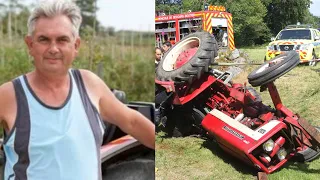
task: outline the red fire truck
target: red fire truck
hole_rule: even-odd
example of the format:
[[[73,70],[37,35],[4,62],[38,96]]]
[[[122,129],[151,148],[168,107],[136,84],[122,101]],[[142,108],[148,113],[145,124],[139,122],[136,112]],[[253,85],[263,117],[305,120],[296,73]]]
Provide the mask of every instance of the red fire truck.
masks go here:
[[[204,30],[209,32],[215,36],[217,40],[219,45],[223,47],[227,47],[231,50],[235,49],[234,36],[232,20],[232,14],[226,11],[225,7],[221,6],[209,6],[207,10],[195,12],[190,11],[186,13],[182,14],[175,14],[167,15],[164,13],[160,13],[160,16],[155,16],[155,30],[156,46],[161,46],[164,41],[169,41],[173,44],[181,39],[185,36],[196,31],[200,28]]]

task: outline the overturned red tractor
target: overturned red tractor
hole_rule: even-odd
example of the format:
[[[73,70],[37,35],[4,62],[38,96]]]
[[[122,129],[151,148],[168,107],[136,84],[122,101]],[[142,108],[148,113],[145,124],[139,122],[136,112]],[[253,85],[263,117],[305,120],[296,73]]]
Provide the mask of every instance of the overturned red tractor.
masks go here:
[[[285,164],[292,156],[302,161],[310,161],[316,158],[320,153],[320,139],[319,128],[311,126],[307,121],[283,105],[273,80],[280,77],[299,64],[299,55],[294,51],[278,56],[270,61],[266,62],[249,74],[248,81],[254,87],[260,87],[261,91],[268,90],[275,108],[263,104],[261,98],[254,88],[245,85],[231,82],[233,74],[227,71],[223,72],[209,67],[217,55],[217,44],[213,36],[205,32],[197,32],[186,37],[180,41],[170,50],[165,54],[156,71],[156,107],[159,112],[156,122],[159,126],[163,125],[169,136],[178,136],[196,133],[210,137],[217,142],[223,150],[244,162],[255,167],[260,171],[271,173]]]

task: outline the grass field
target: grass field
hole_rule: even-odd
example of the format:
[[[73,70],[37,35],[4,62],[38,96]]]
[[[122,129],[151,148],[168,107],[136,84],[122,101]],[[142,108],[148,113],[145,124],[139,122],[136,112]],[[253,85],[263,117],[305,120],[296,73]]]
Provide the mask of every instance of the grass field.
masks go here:
[[[213,142],[209,140],[194,137],[176,138],[163,138],[162,133],[159,133],[156,138],[156,179],[162,180],[211,179],[235,180],[244,179],[256,179],[257,174],[257,170],[232,157],[223,151]],[[301,65],[298,66],[291,71],[275,81],[275,83],[282,99],[283,104],[293,111],[299,114],[306,119],[313,125],[320,126],[319,110],[320,104],[320,73],[316,71],[320,69],[320,63],[316,67],[312,67]],[[293,161],[289,162],[279,170],[267,176],[269,180],[302,180],[307,179],[314,180],[319,179],[320,169],[320,158],[308,163],[300,163]],[[266,48],[260,49],[243,49],[242,51],[247,53],[251,61],[262,62]],[[237,76],[233,81],[243,83],[247,81],[246,76],[256,67],[246,67],[246,71]],[[268,92],[262,92],[261,95],[264,103],[272,106],[272,102],[269,96]]]

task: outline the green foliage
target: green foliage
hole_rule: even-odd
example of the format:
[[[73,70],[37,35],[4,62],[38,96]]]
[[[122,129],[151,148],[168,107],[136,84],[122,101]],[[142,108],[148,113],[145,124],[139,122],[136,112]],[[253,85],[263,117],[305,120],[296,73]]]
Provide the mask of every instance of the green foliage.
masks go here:
[[[308,14],[311,1],[309,0],[289,0],[291,1],[275,0],[272,1],[268,0],[261,0],[267,8],[268,12],[264,19],[272,33],[276,34],[282,29],[286,26],[290,24],[296,24],[297,22],[304,23],[309,23],[304,21],[304,17]]]
[[[267,12],[266,9],[260,0],[240,0],[235,3],[225,4],[228,8],[229,12],[233,14],[234,35],[235,37],[236,47],[238,44],[242,46],[245,45],[253,45],[259,43],[259,44],[270,38],[270,34],[267,26],[263,19]],[[251,5],[254,4],[254,6]]]
[[[92,28],[95,27],[95,30],[98,31],[99,23],[96,18],[96,12],[98,9],[96,6],[97,0],[75,0],[76,4],[80,7],[81,11],[82,18],[81,31],[88,26]]]
[[[13,36],[17,37],[26,35],[27,33],[27,28],[26,23],[30,12],[28,8],[26,7],[20,7],[20,5],[18,9],[18,6],[15,11],[12,11],[11,16],[11,29]],[[3,11],[2,18],[0,13],[0,30],[1,31],[0,33],[7,34],[9,29],[8,26],[8,19],[9,21],[8,15],[7,11]],[[1,12],[1,8],[0,6],[0,10]]]
[[[305,24],[311,24],[314,28],[318,28],[319,27],[320,19],[319,17],[315,16],[314,16],[308,11],[307,11],[305,16],[304,17],[302,22]]]
[[[153,44],[153,37],[148,34],[135,32],[135,33],[128,32],[127,34],[136,34],[133,38],[127,36],[133,43],[129,43],[121,44],[122,38],[117,36],[115,37],[97,37],[93,39],[90,35],[90,30],[89,28],[87,34],[83,34],[79,55],[73,63],[73,67],[76,68],[89,69],[99,75],[106,83],[111,88],[121,90],[125,92],[129,101],[154,101],[154,81]],[[12,48],[9,44],[0,43],[0,84],[11,80],[19,75],[27,73],[33,69],[32,60],[28,55],[28,51],[22,39],[20,40],[14,40]],[[92,60],[92,65],[90,68],[90,57]]]
[[[183,1],[182,3],[183,7],[182,8],[182,12],[188,12],[188,10],[195,11],[203,10],[203,3],[198,0],[191,0],[187,1]]]
[[[154,49],[152,45],[153,41],[153,33],[145,33],[137,32],[123,31],[117,33],[115,37],[111,36],[102,38],[103,37],[97,37],[93,39],[88,34],[84,34],[79,56],[74,63],[74,67],[89,69],[99,75],[106,83],[111,88],[121,90],[126,92],[127,96],[130,101],[147,101],[151,102],[154,101],[154,76],[153,51]],[[92,60],[92,65],[90,68],[90,57]]]
[[[156,11],[161,12],[165,12],[167,14],[177,14],[181,12],[182,5],[182,1],[184,2],[184,0],[159,0],[155,0],[156,7]]]
[[[7,47],[4,48],[4,53],[1,59],[0,74],[1,74],[0,78],[0,82],[1,84],[10,80],[22,74],[26,73],[32,69],[32,62],[29,58],[27,52],[25,48]],[[20,43],[23,44],[22,40]]]

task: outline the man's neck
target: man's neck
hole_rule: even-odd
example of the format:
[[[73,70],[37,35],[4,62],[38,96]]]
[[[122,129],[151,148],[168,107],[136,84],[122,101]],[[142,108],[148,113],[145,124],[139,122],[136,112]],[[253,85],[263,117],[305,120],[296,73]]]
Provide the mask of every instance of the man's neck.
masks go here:
[[[53,74],[43,73],[39,71],[35,70],[27,75],[30,82],[30,84],[32,84],[36,86],[37,88],[45,90],[53,90],[60,89],[64,87],[69,86],[70,82],[69,74],[68,73],[62,74],[56,75],[58,74]]]

